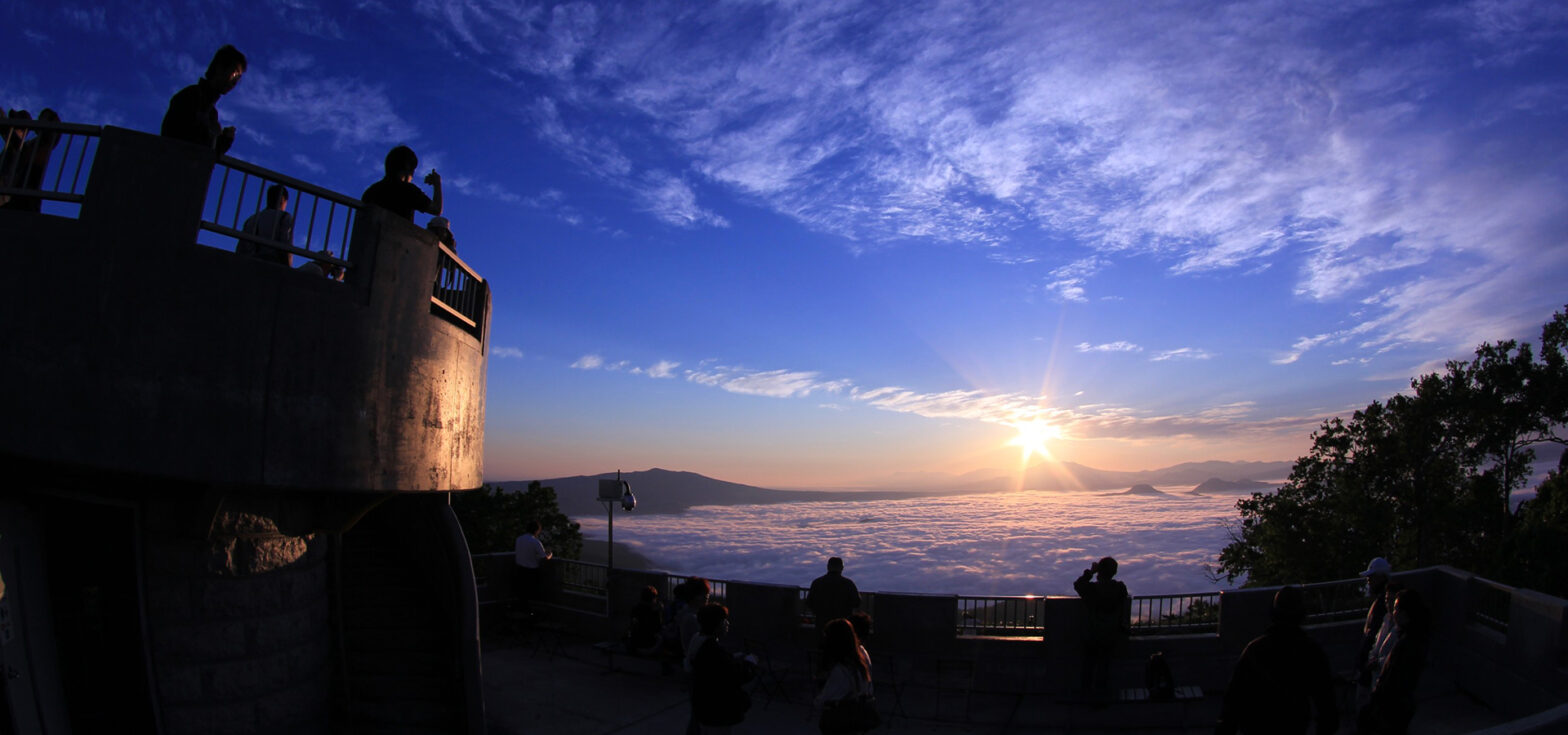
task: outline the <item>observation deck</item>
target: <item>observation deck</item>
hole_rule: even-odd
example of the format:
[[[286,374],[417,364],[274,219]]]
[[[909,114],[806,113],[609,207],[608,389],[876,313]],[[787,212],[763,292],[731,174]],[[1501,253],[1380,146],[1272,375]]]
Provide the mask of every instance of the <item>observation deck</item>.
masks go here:
[[[0,732],[205,734],[243,732],[484,732],[473,568],[446,493],[477,488],[482,481],[490,285],[429,232],[348,196],[184,142],[115,127],[7,120],[17,130],[0,166],[0,239],[11,261],[0,275],[0,378],[8,384],[0,403],[0,470],[7,484],[0,501]],[[264,207],[265,189],[277,183],[289,188],[294,237],[276,240],[246,233],[245,221]],[[250,256],[255,248],[272,248],[323,265],[315,273]],[[342,281],[321,271],[344,268]],[[50,146],[42,159],[25,151]]]
[[[395,493],[466,490],[481,485],[489,285],[428,232],[355,199],[178,141],[114,127],[26,123],[63,134],[40,190],[0,189],[0,196],[34,195],[48,203],[43,214],[0,210],[0,229],[11,263],[0,276],[0,333],[6,336],[0,371],[11,388],[1,400],[0,454],[72,470],[109,471],[151,478],[239,487]],[[295,255],[346,267],[345,281],[338,282],[232,252],[239,241],[275,244],[240,232],[244,219],[260,209],[267,182],[280,182],[294,191]]]

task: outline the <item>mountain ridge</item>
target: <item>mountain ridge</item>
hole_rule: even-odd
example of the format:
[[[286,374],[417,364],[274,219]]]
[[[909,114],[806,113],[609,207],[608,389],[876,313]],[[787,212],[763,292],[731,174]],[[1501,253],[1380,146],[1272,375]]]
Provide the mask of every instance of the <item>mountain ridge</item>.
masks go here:
[[[619,473],[639,499],[637,512],[647,514],[681,513],[692,507],[706,505],[773,504],[799,502],[895,500],[923,497],[942,497],[1010,491],[1058,492],[1122,489],[1138,485],[1184,485],[1215,480],[1226,483],[1250,482],[1249,477],[1283,476],[1290,470],[1291,462],[1235,462],[1213,461],[1184,463],[1165,468],[1129,472],[1102,470],[1072,463],[1039,464],[1026,470],[1023,485],[1006,476],[984,477],[983,470],[952,477],[956,484],[945,485],[928,475],[919,475],[923,481],[912,487],[823,490],[773,489],[726,481],[688,471],[657,468]],[[574,517],[603,515],[605,509],[596,499],[599,479],[615,479],[617,472],[542,479],[540,484],[555,488],[561,512]],[[510,491],[523,491],[530,482],[520,480],[491,483]]]

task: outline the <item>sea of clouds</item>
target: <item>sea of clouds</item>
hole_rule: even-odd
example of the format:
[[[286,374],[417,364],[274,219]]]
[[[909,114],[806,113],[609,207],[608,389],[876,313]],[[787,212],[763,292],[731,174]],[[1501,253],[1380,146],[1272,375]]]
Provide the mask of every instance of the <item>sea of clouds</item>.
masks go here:
[[[1213,591],[1231,586],[1209,580],[1205,573],[1229,538],[1225,523],[1236,520],[1235,501],[1245,495],[1187,495],[1143,496],[1100,493],[1037,493],[1025,492],[868,502],[811,502],[770,505],[700,506],[678,515],[616,514],[616,541],[648,557],[659,570],[714,578],[804,586],[823,572],[827,556],[845,557],[846,572],[863,591],[996,595],[1071,595],[1071,582],[1094,560],[1110,554],[1120,561],[1120,578],[1134,595]],[[585,537],[602,540],[606,537],[606,519],[581,518]]]

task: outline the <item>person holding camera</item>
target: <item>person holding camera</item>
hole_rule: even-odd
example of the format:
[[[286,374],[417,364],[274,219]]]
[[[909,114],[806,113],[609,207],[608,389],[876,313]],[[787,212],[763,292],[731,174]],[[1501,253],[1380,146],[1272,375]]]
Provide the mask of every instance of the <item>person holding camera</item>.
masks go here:
[[[433,188],[433,197],[427,197],[419,187],[411,182],[418,167],[418,157],[412,149],[405,145],[399,145],[388,153],[384,162],[385,176],[365,190],[361,198],[364,203],[376,205],[412,222],[415,211],[439,216],[443,210],[443,198],[441,176],[432,169],[423,180]]]

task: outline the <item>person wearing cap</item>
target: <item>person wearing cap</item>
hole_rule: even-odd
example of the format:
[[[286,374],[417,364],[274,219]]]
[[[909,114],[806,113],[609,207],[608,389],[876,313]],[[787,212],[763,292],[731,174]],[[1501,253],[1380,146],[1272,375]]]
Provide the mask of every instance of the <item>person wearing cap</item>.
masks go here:
[[[1246,646],[1236,664],[1223,701],[1221,716],[1215,727],[1216,735],[1254,734],[1285,735],[1305,735],[1315,716],[1317,735],[1330,735],[1338,730],[1339,714],[1333,691],[1333,679],[1328,659],[1322,648],[1301,629],[1306,613],[1300,588],[1286,585],[1276,593],[1273,602],[1270,627]]]
[[[455,253],[456,251],[455,239],[452,232],[449,219],[443,216],[436,216],[431,218],[427,224],[426,229],[436,236],[437,240],[445,245]]]
[[[1358,689],[1358,698],[1364,700],[1370,689],[1371,670],[1369,658],[1382,627],[1388,607],[1385,596],[1392,568],[1391,564],[1383,557],[1376,557],[1369,562],[1366,570],[1360,572],[1360,576],[1367,579],[1367,592],[1373,599],[1363,626],[1363,635],[1354,664]]]

